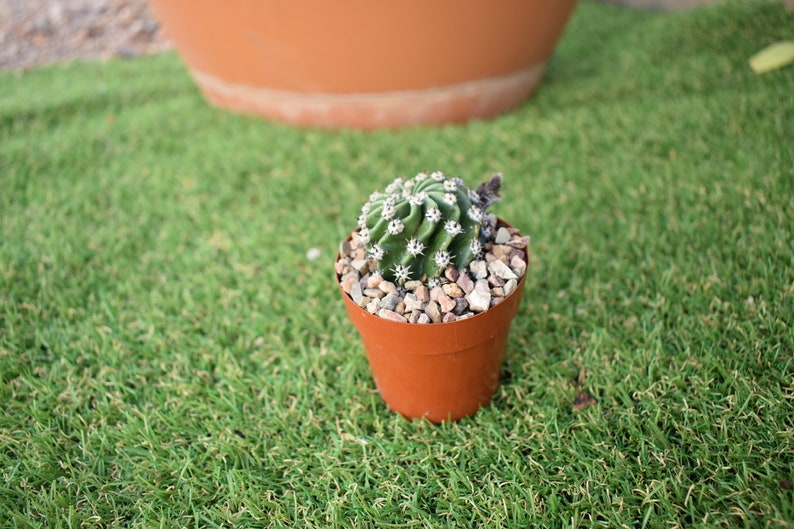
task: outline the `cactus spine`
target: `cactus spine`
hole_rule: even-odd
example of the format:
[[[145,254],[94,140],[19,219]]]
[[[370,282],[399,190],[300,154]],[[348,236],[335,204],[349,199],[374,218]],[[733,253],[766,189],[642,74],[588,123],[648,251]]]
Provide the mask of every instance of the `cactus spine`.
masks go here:
[[[489,229],[483,229],[485,209],[491,200],[484,200],[477,191],[469,189],[460,178],[449,178],[439,171],[428,175],[422,172],[411,179],[397,178],[382,192],[374,192],[363,206],[359,220],[359,234],[366,244],[368,255],[376,261],[378,270],[385,279],[402,283],[409,280],[432,280],[439,277],[450,263],[458,269],[465,267],[482,252]]]

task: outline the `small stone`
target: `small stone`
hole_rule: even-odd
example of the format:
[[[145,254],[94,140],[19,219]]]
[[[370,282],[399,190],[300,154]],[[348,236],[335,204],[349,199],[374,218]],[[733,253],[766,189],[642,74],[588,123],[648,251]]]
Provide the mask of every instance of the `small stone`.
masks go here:
[[[448,265],[444,273],[445,277],[450,281],[454,282],[457,281],[459,274],[458,270],[452,265]]]
[[[503,262],[498,260],[492,262],[488,264],[488,268],[491,273],[505,280],[513,279],[517,279],[517,275]]]
[[[428,317],[426,313],[422,312],[419,316],[416,322],[416,323],[421,324],[427,324],[431,323],[431,319]]]
[[[394,310],[396,312],[399,314],[404,315],[405,311],[405,304],[403,301],[399,301],[401,302],[398,302]]]
[[[463,298],[455,299],[456,305],[452,312],[459,316],[466,312],[469,307],[467,301]]]
[[[354,285],[358,285],[359,278],[359,274],[354,271],[346,274],[340,278],[340,284],[342,289],[349,295]]]
[[[509,257],[511,253],[514,249],[509,246],[505,245],[494,245],[492,248],[491,253],[498,259],[506,264],[509,263]]]
[[[495,287],[491,289],[492,301],[494,297],[499,297],[503,298],[505,295],[504,288],[502,287]]]
[[[381,308],[381,300],[377,298],[373,299],[368,303],[366,307],[367,311],[373,314],[376,314]]]
[[[368,274],[366,282],[368,288],[378,288],[383,281],[383,277],[379,274]]]
[[[339,250],[339,254],[343,256],[346,256],[350,254],[352,249],[350,240],[344,240],[340,245]]]
[[[359,307],[364,308],[370,303],[372,299],[366,296],[362,296],[360,300],[357,304]]]
[[[525,261],[526,257],[526,255],[524,251],[519,249],[513,249],[510,254],[509,256],[508,263],[510,262],[516,257],[520,258],[520,259]]]
[[[422,285],[421,281],[413,280],[409,281],[406,281],[403,286],[406,290],[410,291],[414,291],[419,287]]]
[[[370,267],[371,261],[366,259],[356,259],[349,264],[355,269],[362,275],[370,272]]]
[[[382,298],[386,295],[384,292],[377,288],[368,288],[363,290],[363,294],[371,298]]]
[[[442,286],[444,293],[448,296],[452,298],[460,298],[464,296],[464,292],[460,286],[456,283],[449,283]]]
[[[470,310],[474,312],[482,312],[486,310],[490,307],[491,295],[487,280],[483,279],[479,279],[475,284],[475,288],[465,298],[469,305]]]
[[[429,289],[425,285],[421,285],[415,289],[414,293],[418,301],[426,302],[430,300]]]
[[[504,297],[500,296],[493,296],[491,299],[490,306],[492,307],[503,301]]]
[[[388,293],[385,297],[381,299],[381,304],[382,308],[393,311],[395,310],[399,302],[401,301],[399,296],[395,293]]]
[[[427,316],[420,310],[414,310],[409,313],[407,320],[408,322],[413,324],[417,323],[421,316]]]
[[[438,301],[438,299],[440,295],[444,295],[444,292],[441,286],[437,286],[430,290],[430,300],[434,301]]]
[[[511,294],[516,289],[517,285],[517,280],[515,280],[511,279],[506,282],[503,288],[505,296],[507,296]]]
[[[407,293],[404,299],[405,307],[405,312],[419,311],[423,310],[423,302],[417,299],[416,293]]]
[[[382,291],[387,294],[394,293],[397,291],[396,285],[394,285],[394,283],[384,280],[378,285],[378,288]]]
[[[489,252],[490,253],[486,253],[485,258],[486,263],[489,263],[498,260],[498,259],[494,254]]]
[[[494,240],[495,244],[500,245],[505,244],[512,239],[512,235],[509,229],[505,227],[500,227],[497,232],[496,236]]]
[[[449,323],[453,322],[457,320],[457,316],[451,312],[449,312],[443,315],[442,322],[445,323]]]
[[[434,301],[430,300],[424,310],[424,314],[428,316],[431,322],[437,323],[441,321],[441,315],[438,304]]]
[[[383,308],[378,311],[377,315],[382,318],[390,320],[397,322],[406,322],[406,319],[401,315],[394,311]]]
[[[360,306],[361,301],[364,296],[360,283],[357,280],[351,287],[349,294],[351,298],[356,304]]]
[[[469,264],[469,269],[474,280],[478,280],[486,278],[488,274],[487,267],[487,262],[480,260],[476,260]]]
[[[527,265],[523,258],[518,257],[514,257],[510,262],[510,266],[517,276],[521,277],[526,273]]]
[[[457,285],[461,288],[464,293],[467,294],[471,292],[474,287],[474,283],[469,274],[464,272],[465,273],[461,273],[457,281]]]
[[[514,248],[522,249],[527,247],[530,242],[530,238],[531,237],[527,236],[520,237],[514,238],[507,242],[506,244]]]
[[[441,311],[445,313],[450,312],[455,308],[456,304],[454,299],[442,292],[439,296],[437,302]]]
[[[335,271],[338,276],[344,275],[352,270],[352,267],[350,267],[350,259],[345,257],[340,259],[336,261],[335,266]]]
[[[500,287],[504,285],[505,282],[506,281],[498,276],[491,274],[493,275],[489,275],[487,279],[490,285],[494,287]]]

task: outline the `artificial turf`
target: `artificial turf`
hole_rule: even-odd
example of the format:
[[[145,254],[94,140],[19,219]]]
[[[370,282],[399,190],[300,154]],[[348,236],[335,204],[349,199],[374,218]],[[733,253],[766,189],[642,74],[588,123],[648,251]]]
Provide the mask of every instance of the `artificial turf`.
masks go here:
[[[580,3],[537,92],[517,110],[487,123],[370,133],[300,129],[212,109],[202,99],[176,54],[0,74],[0,527],[21,527],[768,527],[794,527],[794,75],[794,66],[757,76],[748,66],[748,57],[772,42],[794,37],[794,17],[779,3],[735,2],[671,14],[649,13],[587,2]],[[469,419],[439,426],[390,414],[375,391],[361,344],[347,320],[333,277],[333,257],[369,193],[400,176],[441,169],[475,184],[496,170],[505,174],[505,197],[493,210],[532,237],[532,259],[522,308],[512,327],[502,383],[491,405]],[[574,399],[583,390],[597,402],[575,411]],[[320,259],[307,258],[309,248],[320,249]]]

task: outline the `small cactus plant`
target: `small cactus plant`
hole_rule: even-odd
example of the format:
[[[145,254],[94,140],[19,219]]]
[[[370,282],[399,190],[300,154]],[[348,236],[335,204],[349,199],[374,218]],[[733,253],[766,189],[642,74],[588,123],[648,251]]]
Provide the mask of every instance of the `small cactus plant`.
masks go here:
[[[410,179],[397,178],[381,192],[373,193],[363,207],[358,220],[360,237],[365,242],[368,256],[375,260],[377,270],[385,279],[402,284],[408,280],[436,281],[450,264],[460,270],[481,254],[493,228],[492,215],[486,215],[486,208],[498,198],[501,178],[498,174],[475,190],[468,188],[460,178],[450,178],[439,171],[431,174],[421,173]]]

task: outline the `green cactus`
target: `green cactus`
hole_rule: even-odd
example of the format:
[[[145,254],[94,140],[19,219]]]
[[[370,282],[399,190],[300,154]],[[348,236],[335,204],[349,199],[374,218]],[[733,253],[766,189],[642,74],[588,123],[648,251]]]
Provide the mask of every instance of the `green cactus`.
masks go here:
[[[461,178],[449,178],[439,171],[429,175],[421,173],[411,179],[397,178],[382,192],[374,192],[363,206],[359,220],[359,234],[366,244],[368,255],[376,260],[378,271],[384,278],[401,284],[409,280],[436,280],[450,264],[461,270],[482,252],[489,230],[488,226],[483,227],[485,208],[496,199],[467,188]],[[495,185],[497,194],[501,176]]]

